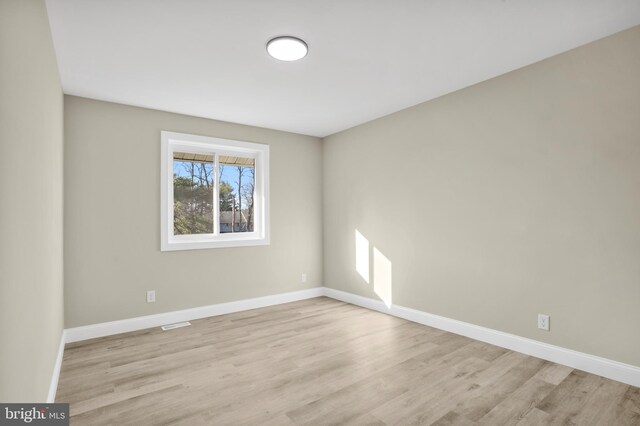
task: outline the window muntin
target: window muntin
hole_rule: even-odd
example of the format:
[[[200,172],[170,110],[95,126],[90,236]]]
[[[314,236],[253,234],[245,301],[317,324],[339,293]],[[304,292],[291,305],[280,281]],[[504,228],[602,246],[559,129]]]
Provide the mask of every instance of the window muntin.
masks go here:
[[[168,132],[162,131],[162,178],[161,251],[269,244],[268,231],[268,145]]]

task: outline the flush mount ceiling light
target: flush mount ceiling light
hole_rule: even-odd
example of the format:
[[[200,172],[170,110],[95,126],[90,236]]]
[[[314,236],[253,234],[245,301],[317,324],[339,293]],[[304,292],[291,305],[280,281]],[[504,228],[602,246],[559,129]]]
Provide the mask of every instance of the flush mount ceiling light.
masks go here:
[[[284,61],[295,61],[303,58],[307,55],[308,47],[304,41],[298,38],[290,36],[282,36],[271,39],[267,44],[267,51],[273,58]]]

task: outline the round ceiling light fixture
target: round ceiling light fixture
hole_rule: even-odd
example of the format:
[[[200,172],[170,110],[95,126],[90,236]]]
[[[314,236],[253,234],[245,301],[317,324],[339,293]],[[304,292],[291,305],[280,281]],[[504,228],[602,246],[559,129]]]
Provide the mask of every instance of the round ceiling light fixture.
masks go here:
[[[267,44],[267,51],[273,58],[284,61],[295,61],[303,58],[307,55],[308,47],[304,41],[298,38],[290,36],[282,36],[271,39]]]

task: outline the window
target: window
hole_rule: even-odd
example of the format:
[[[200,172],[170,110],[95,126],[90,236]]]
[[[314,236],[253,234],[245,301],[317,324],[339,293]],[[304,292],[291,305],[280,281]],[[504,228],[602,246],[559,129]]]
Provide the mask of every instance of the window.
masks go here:
[[[161,251],[208,248],[231,247],[269,244],[268,229],[268,181],[269,149],[268,145],[162,131],[161,136],[161,210]]]

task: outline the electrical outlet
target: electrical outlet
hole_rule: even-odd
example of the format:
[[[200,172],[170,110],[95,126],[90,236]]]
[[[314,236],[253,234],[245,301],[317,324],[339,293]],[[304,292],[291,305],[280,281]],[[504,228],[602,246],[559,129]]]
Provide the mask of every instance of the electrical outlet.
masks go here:
[[[549,331],[550,329],[550,319],[549,315],[542,314],[538,314],[538,328],[544,330]]]
[[[147,291],[147,303],[152,303],[156,301],[156,295],[155,290],[149,290],[151,291]]]
[[[301,278],[301,283],[306,283],[307,281],[307,275],[306,273],[302,273]]]

